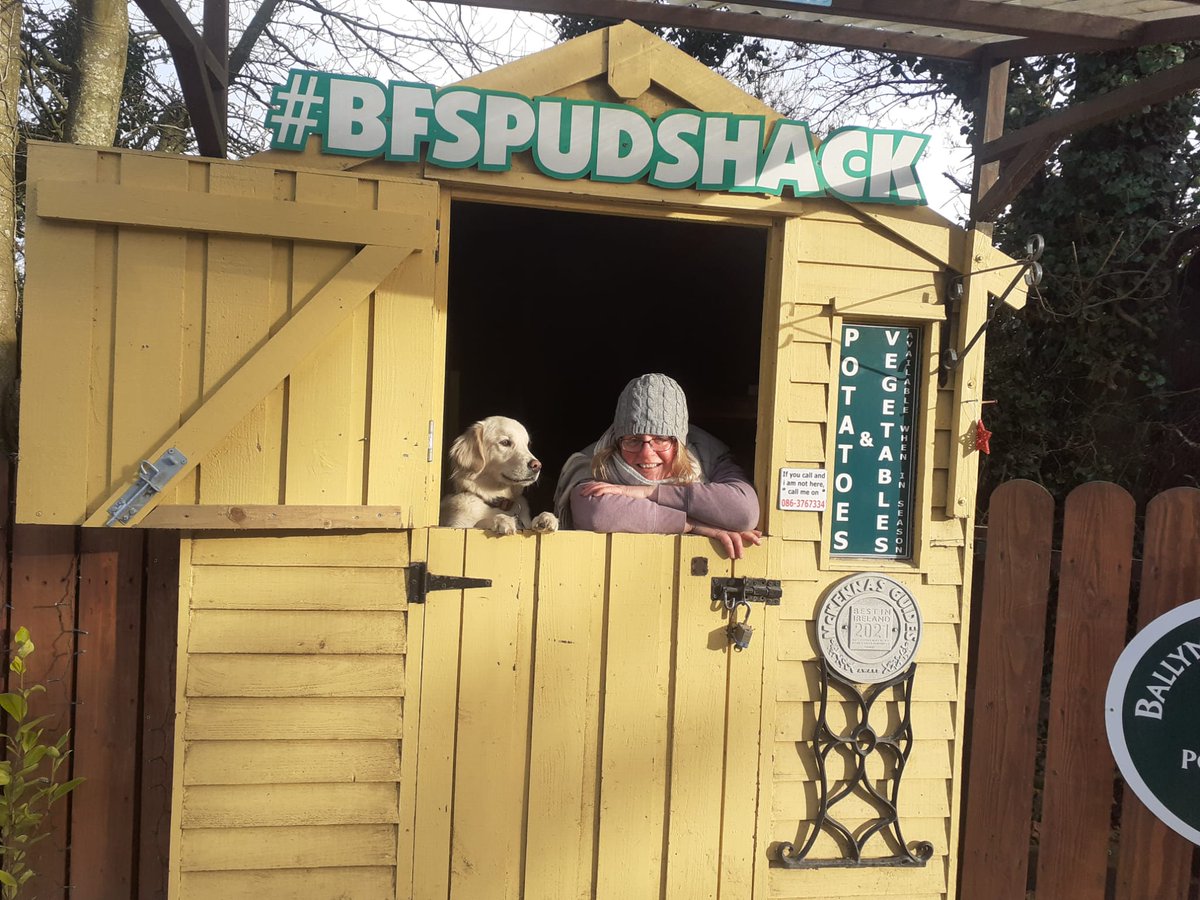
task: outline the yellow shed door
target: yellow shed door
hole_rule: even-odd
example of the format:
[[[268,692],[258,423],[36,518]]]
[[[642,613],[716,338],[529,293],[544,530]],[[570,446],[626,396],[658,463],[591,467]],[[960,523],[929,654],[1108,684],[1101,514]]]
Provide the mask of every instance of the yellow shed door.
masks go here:
[[[754,636],[746,650],[731,651],[720,609],[709,600],[712,576],[765,575],[772,547],[759,547],[735,568],[702,538],[578,533],[492,538],[479,531],[423,529],[375,533],[197,537],[183,542],[170,896],[176,900],[485,900],[489,898],[737,898],[765,897],[770,801],[757,786],[770,781],[773,705],[763,710],[764,659],[776,658],[777,607],[754,606]],[[409,582],[418,562],[431,574],[492,579],[488,588],[431,591],[423,604],[409,601]]]
[[[746,898],[765,895],[766,847],[757,844],[760,770],[770,768],[762,750],[764,658],[771,658],[777,608],[755,603],[750,622],[756,631],[747,650],[731,651],[720,606],[710,600],[712,576],[766,576],[769,547],[760,547],[736,567],[714,553],[709,540],[668,536],[576,533],[494,539],[478,531],[428,530],[427,563],[436,574],[492,579],[491,587],[430,593],[424,605],[410,604],[404,726],[417,744],[404,750],[397,888],[400,897],[482,900],[486,898]],[[413,558],[418,560],[423,533],[413,533]]]

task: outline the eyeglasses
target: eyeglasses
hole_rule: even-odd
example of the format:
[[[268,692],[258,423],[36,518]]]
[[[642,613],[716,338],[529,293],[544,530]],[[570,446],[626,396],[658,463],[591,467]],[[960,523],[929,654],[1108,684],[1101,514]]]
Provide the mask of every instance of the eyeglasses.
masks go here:
[[[674,437],[650,436],[646,437],[638,436],[627,436],[619,439],[618,444],[621,449],[627,452],[634,453],[639,452],[644,444],[648,444],[653,452],[662,452],[673,446],[675,441]]]

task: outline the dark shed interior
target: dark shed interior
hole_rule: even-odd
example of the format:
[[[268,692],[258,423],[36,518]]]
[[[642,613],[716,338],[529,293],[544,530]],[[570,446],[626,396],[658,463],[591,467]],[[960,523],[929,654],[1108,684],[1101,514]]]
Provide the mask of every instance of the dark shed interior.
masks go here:
[[[628,380],[644,372],[661,371],[677,379],[688,395],[691,420],[730,444],[746,472],[753,473],[767,230],[684,221],[610,216],[457,201],[451,212],[446,407],[442,452],[469,423],[496,413],[521,420],[531,432],[533,449],[545,465],[545,477],[529,495],[534,511],[550,508],[555,480],[566,457],[598,438],[611,420],[617,396]]]

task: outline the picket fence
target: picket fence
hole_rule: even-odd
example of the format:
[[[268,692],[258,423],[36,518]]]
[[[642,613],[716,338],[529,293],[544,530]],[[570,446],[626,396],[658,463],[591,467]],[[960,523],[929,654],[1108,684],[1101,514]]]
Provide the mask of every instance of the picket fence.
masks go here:
[[[1133,555],[1137,524],[1134,500],[1121,487],[1099,482],[1082,485],[1069,493],[1059,518],[1050,494],[1030,481],[1013,481],[1000,486],[991,496],[975,585],[973,697],[969,718],[966,802],[960,874],[960,898],[970,900],[1195,900],[1199,855],[1194,846],[1159,823],[1118,779],[1105,734],[1104,697],[1113,665],[1133,632],[1173,607],[1200,597],[1200,489],[1178,488],[1162,492],[1146,505],[1140,562]],[[1057,519],[1061,518],[1061,536],[1055,540]]]

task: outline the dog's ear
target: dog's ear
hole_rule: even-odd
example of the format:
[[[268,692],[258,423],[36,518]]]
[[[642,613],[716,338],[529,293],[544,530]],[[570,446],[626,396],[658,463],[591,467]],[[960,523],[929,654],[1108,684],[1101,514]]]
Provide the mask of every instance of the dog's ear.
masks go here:
[[[449,451],[449,457],[453,465],[451,479],[456,482],[464,478],[472,478],[483,472],[485,465],[483,435],[483,427],[481,422],[476,422],[454,440]]]

